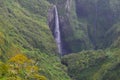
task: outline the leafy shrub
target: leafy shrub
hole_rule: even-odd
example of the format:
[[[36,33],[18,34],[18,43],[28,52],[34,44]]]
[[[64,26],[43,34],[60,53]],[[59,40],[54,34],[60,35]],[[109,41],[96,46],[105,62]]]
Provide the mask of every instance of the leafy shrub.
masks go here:
[[[0,62],[0,71],[1,69],[0,76],[1,80],[2,78],[6,78],[8,80],[28,80],[32,79],[41,80],[47,80],[47,78],[46,77],[39,74],[39,69],[37,65],[36,66],[35,61],[32,60],[27,58],[24,54],[16,54],[16,55],[9,59],[10,60],[6,63]]]

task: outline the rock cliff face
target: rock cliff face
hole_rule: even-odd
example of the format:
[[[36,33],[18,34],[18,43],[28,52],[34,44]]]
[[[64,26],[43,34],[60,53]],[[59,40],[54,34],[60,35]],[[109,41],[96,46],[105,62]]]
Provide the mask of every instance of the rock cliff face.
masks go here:
[[[120,4],[118,0],[112,1],[114,0],[106,0],[108,1],[102,0],[76,0],[76,12],[79,19],[85,19],[87,21],[88,27],[87,26],[88,30],[89,37],[94,47],[94,49],[103,49],[109,47],[115,39],[116,38],[112,37],[111,38],[110,40],[110,35],[108,39],[108,35],[107,35],[110,30],[113,29],[114,25],[115,25],[119,22],[120,16],[119,9],[118,11],[117,7],[120,7]],[[114,29],[113,32],[116,32]],[[109,33],[112,35],[112,32]]]
[[[103,49],[108,47],[116,40],[111,38],[115,38],[109,35],[111,35],[110,29],[113,29],[114,25],[117,24],[120,18],[119,10],[120,9],[116,8],[120,6],[118,3],[114,3],[118,1],[116,0],[115,2],[111,0],[106,1],[102,0],[66,0],[64,1],[56,1],[55,5],[56,4],[57,5],[59,13],[60,25],[61,34],[63,46],[63,52],[65,53],[78,52],[83,50],[96,49]],[[51,30],[53,31],[54,27],[54,21],[52,20],[49,25],[50,25]],[[52,16],[54,15],[51,15],[52,19],[54,19]],[[111,39],[110,41],[107,40]]]
[[[54,14],[55,16],[54,11],[54,6],[53,6],[49,9],[48,14],[48,24],[53,35],[54,35],[55,23],[55,18]]]

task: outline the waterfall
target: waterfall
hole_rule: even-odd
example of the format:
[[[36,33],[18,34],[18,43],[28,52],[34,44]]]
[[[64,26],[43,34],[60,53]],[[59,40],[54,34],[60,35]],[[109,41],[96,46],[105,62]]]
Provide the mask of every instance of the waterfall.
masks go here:
[[[63,55],[62,54],[62,50],[61,41],[61,35],[60,31],[59,20],[58,11],[56,6],[54,6],[55,14],[55,26],[54,33],[55,39],[58,49],[59,54]]]

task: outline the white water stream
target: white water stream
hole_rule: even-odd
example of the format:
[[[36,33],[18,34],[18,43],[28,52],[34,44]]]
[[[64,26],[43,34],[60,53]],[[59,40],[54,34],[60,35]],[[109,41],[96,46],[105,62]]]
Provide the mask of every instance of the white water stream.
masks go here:
[[[62,53],[61,40],[61,35],[60,31],[59,20],[58,11],[56,6],[54,6],[55,12],[55,30],[54,35],[55,33],[55,39],[58,49],[59,54],[63,55],[62,54]]]

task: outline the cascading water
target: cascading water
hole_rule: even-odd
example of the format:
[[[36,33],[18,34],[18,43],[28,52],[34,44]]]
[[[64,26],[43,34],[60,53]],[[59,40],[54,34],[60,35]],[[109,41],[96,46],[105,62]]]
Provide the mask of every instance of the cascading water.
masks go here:
[[[54,6],[55,14],[55,26],[54,33],[55,39],[58,49],[59,54],[63,55],[62,54],[62,52],[61,39],[61,35],[60,31],[59,20],[58,11],[56,5]]]

